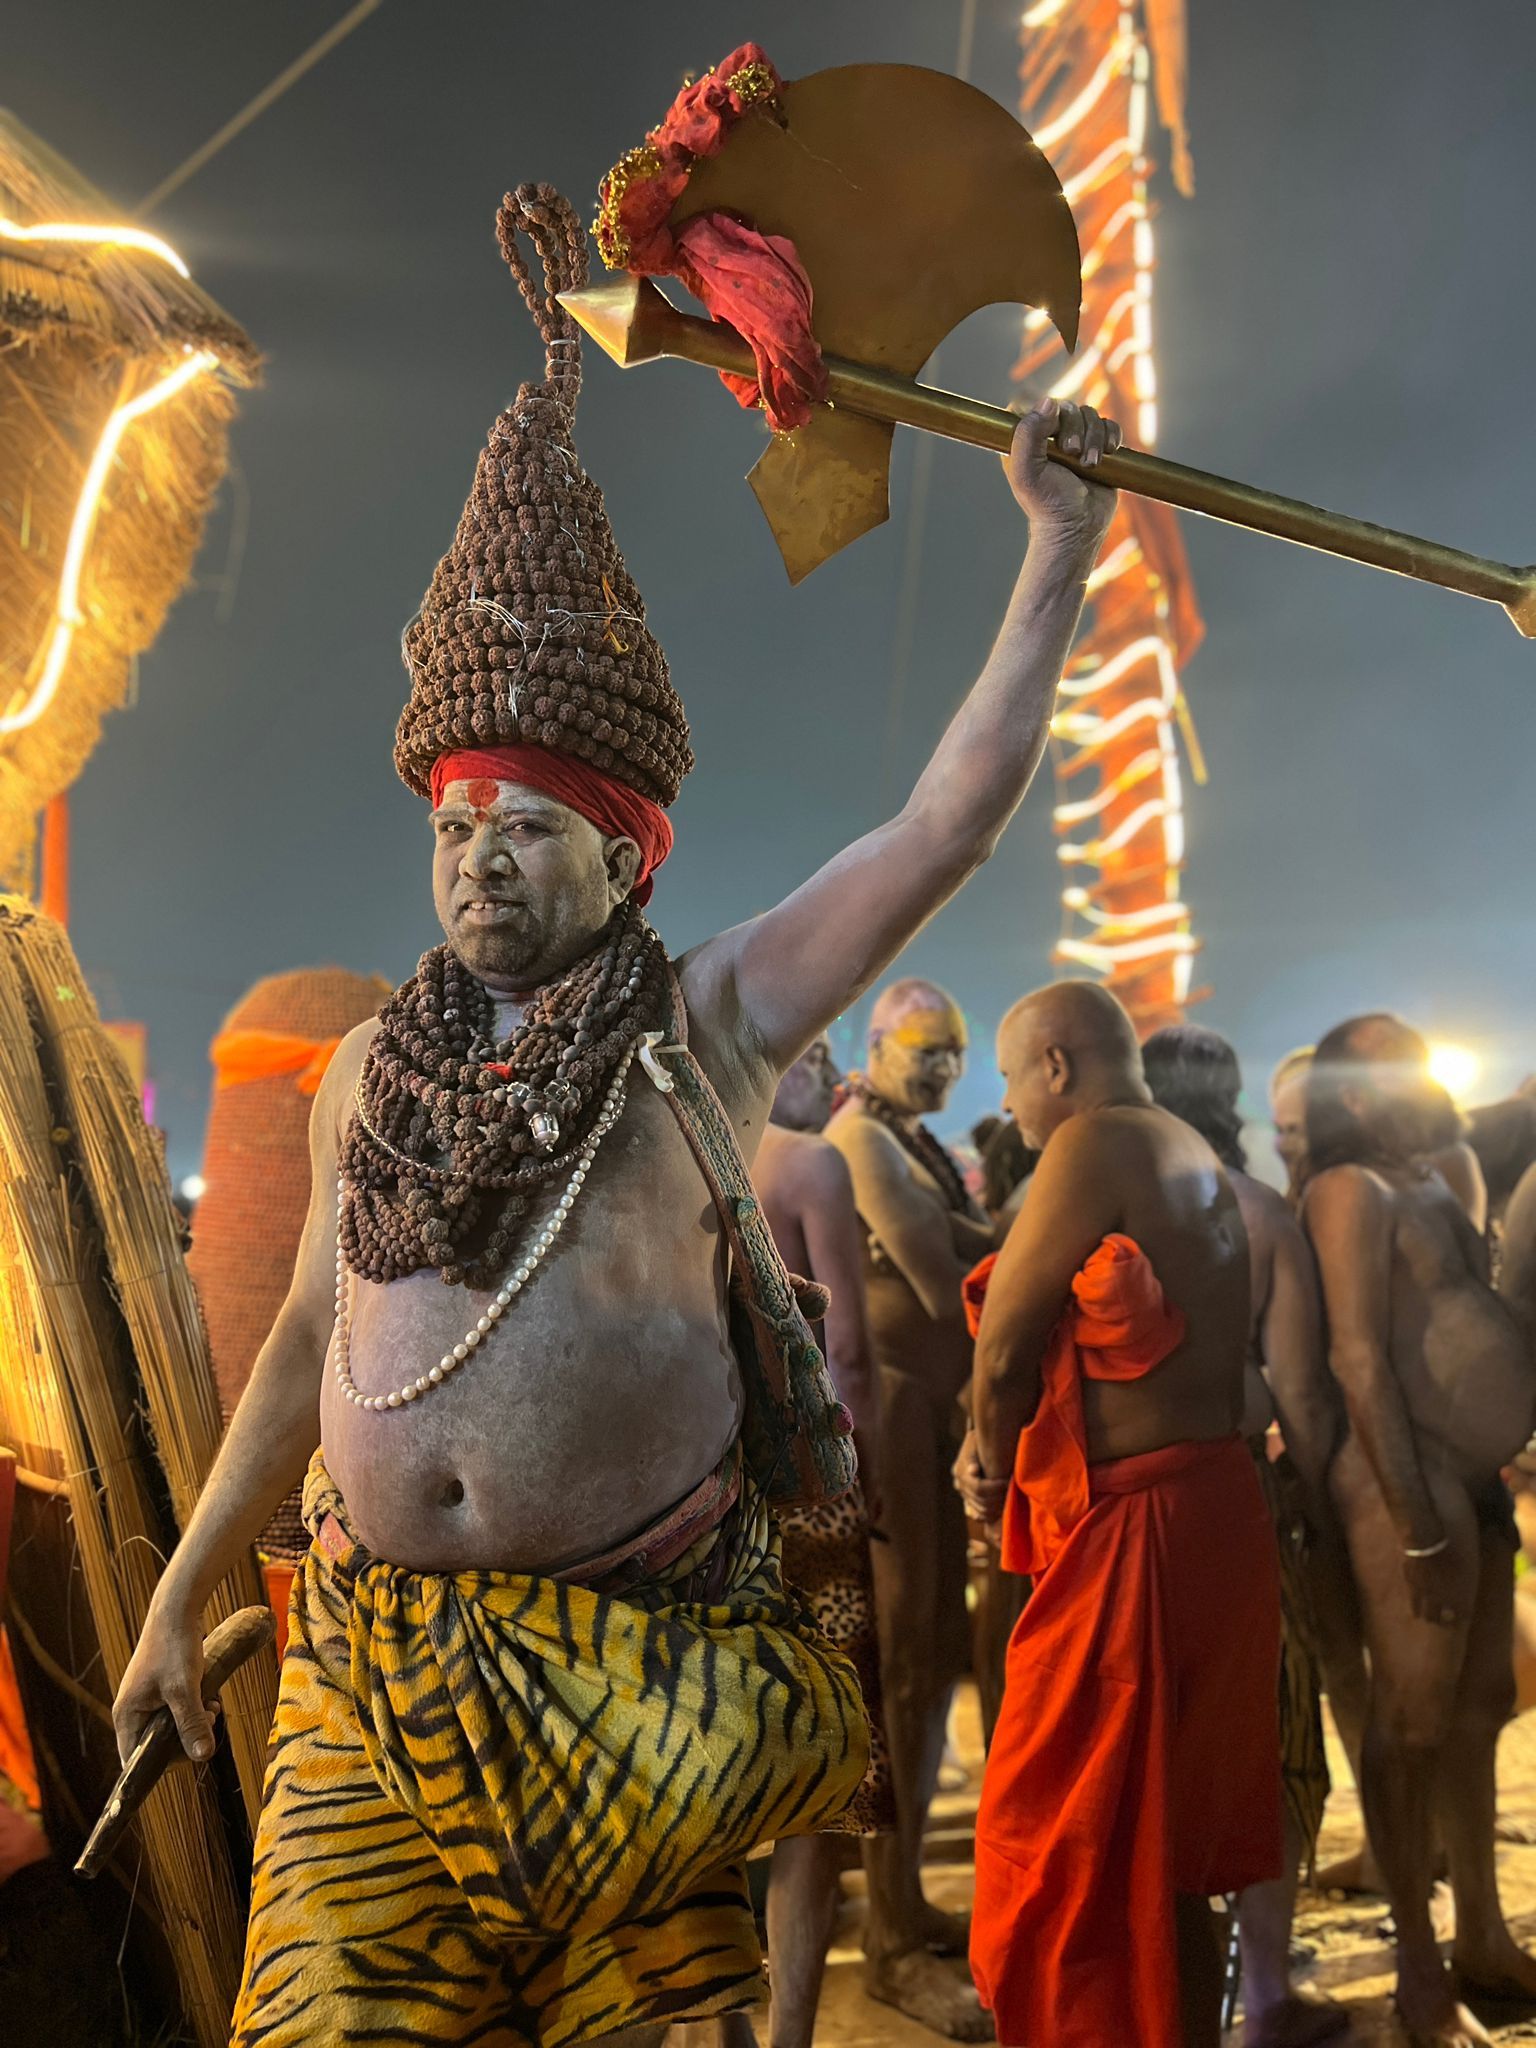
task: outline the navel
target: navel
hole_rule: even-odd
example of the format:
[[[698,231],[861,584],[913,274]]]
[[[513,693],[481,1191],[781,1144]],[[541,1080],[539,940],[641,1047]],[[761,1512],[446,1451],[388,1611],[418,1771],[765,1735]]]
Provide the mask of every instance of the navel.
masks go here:
[[[465,1497],[465,1489],[461,1480],[454,1478],[447,1481],[440,1498],[440,1504],[450,1509],[462,1504]]]

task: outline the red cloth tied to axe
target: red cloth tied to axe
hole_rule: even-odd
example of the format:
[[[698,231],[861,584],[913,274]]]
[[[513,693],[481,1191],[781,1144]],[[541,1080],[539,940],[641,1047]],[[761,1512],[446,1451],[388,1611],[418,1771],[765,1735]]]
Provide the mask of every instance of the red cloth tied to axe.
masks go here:
[[[717,320],[735,329],[754,351],[755,379],[721,372],[722,381],[744,407],[761,406],[775,432],[787,432],[804,423],[827,394],[827,375],[811,326],[812,286],[792,243],[720,210],[698,215],[674,231],[668,220],[697,160],[717,155],[734,127],[751,108],[774,105],[783,81],[760,46],[748,42],[701,79],[684,88],[661,124],[603,179],[596,239],[606,264],[643,276],[676,276]]]

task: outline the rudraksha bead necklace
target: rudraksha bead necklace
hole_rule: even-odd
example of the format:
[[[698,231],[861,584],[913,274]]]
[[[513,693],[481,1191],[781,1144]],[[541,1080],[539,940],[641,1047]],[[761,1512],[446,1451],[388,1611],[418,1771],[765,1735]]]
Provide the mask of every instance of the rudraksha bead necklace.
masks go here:
[[[334,1370],[345,1400],[368,1411],[399,1408],[444,1383],[476,1352],[530,1280],[554,1244],[576,1202],[603,1138],[623,1114],[629,1067],[640,1041],[637,1037],[627,1049],[606,1092],[601,1111],[579,1155],[565,1190],[518,1266],[486,1306],[485,1311],[438,1363],[400,1387],[381,1394],[363,1395],[350,1373],[350,1277],[339,1229],[336,1274]],[[338,1181],[339,1212],[344,1214],[348,1187],[344,1178]]]
[[[630,900],[616,910],[600,942],[560,978],[537,991],[510,1036],[497,1041],[493,995],[445,945],[431,950],[383,1011],[357,1087],[355,1110],[342,1143],[338,1247],[347,1267],[361,1277],[385,1283],[430,1266],[449,1284],[491,1287],[514,1261],[514,1238],[534,1199],[572,1174],[600,1117],[612,1080],[644,1031],[665,1021],[667,964],[664,948],[637,905]]]

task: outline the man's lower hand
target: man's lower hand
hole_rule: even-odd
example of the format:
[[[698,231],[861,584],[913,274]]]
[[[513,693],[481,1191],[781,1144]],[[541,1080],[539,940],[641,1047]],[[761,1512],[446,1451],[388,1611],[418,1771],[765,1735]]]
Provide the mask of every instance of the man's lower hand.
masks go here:
[[[185,1752],[195,1761],[206,1761],[213,1753],[213,1717],[202,1696],[203,1633],[197,1616],[161,1607],[152,1602],[141,1637],[125,1672],[112,1709],[120,1759],[126,1762],[155,1712],[163,1705],[170,1709]]]
[[[1010,1485],[1008,1478],[989,1479],[983,1470],[976,1431],[969,1429],[953,1468],[953,1481],[964,1502],[967,1513],[972,1519],[987,1525],[989,1531],[1000,1527]]]

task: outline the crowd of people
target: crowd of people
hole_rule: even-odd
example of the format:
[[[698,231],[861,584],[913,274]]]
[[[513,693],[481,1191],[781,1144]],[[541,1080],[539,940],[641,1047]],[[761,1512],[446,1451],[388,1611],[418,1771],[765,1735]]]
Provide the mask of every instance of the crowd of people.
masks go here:
[[[898,1826],[869,1852],[868,1988],[957,2039],[970,2033],[964,1995],[922,1940],[917,1852],[951,1686],[967,1667],[981,1683],[990,1745],[977,1836],[974,1976],[1005,2043],[1215,2042],[1223,1991],[1210,1899],[1233,1898],[1249,2048],[1299,2048],[1346,2032],[1345,2010],[1291,1984],[1290,1937],[1299,1878],[1313,1868],[1329,1780],[1320,1703],[1325,1689],[1363,1798],[1369,1843],[1323,1881],[1385,1891],[1397,1931],[1399,2013],[1415,2042],[1481,2042],[1476,2014],[1536,2000],[1536,1968],[1508,1936],[1494,1883],[1494,1750],[1515,1703],[1512,1631],[1518,1538],[1506,1476],[1536,1422],[1536,1146],[1520,1157],[1521,1101],[1464,1120],[1430,1074],[1425,1041],[1392,1015],[1358,1016],[1280,1063],[1269,1101],[1285,1194],[1249,1174],[1238,1056],[1214,1030],[1163,1028],[1138,1047],[1128,1015],[1097,985],[1059,983],[1019,1003],[998,1038],[1007,1114],[978,1127],[981,1205],[922,1120],[942,1110],[967,1056],[961,1009],[942,989],[906,979],[876,1000],[865,1070],[840,1083],[823,1039],[786,1076],[758,1174],[776,1230],[788,1175],[803,1192],[782,1248],[843,1297],[827,1349],[854,1408],[881,1506],[875,1572]],[[963,1628],[964,1530],[934,1479],[963,1428],[955,1479],[993,1554]],[[1429,1909],[1442,1858],[1454,1893],[1456,1946],[1443,1966]],[[837,1266],[815,1255],[837,1217]],[[1001,1251],[969,1267],[989,1227]],[[775,2023],[774,2048],[812,2036]]]

